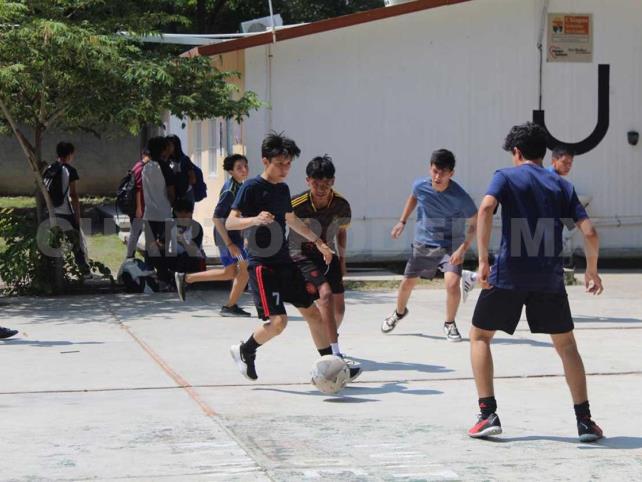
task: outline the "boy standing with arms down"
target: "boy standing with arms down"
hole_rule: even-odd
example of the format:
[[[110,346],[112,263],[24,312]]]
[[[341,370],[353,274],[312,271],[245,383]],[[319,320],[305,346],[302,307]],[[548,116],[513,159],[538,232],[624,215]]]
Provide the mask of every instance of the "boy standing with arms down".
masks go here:
[[[319,352],[328,348],[330,344],[318,310],[314,304],[315,286],[307,283],[290,257],[285,234],[286,224],[314,244],[328,265],[332,260],[334,252],[293,213],[289,188],[284,182],[289,172],[292,160],[300,154],[300,150],[293,140],[272,132],[263,141],[261,150],[264,169],[262,174],[245,182],[240,188],[225,226],[228,231],[243,230],[248,242],[248,250],[250,283],[259,317],[264,321],[246,341],[231,347],[231,354],[243,376],[251,380],[256,380],[255,360],[257,348],[284,331],[288,321],[284,303],[288,302],[297,307],[308,323],[315,344]],[[350,368],[352,379],[358,375],[359,368]]]
[[[243,182],[247,179],[249,172],[247,158],[240,154],[232,154],[224,159],[223,165],[224,169],[230,176],[221,189],[218,202],[215,208],[213,217],[215,242],[218,248],[223,269],[213,269],[195,273],[176,273],[175,278],[179,298],[184,301],[186,296],[185,292],[188,285],[201,282],[234,280],[233,281],[227,304],[221,307],[220,315],[226,317],[251,317],[250,313],[239,307],[237,303],[248,283],[247,254],[240,231],[227,231],[225,224],[226,220],[230,213],[233,202]]]
[[[445,149],[440,149],[431,154],[429,177],[419,179],[414,183],[412,193],[407,200],[399,222],[394,227],[391,234],[393,239],[399,238],[413,210],[417,207],[417,217],[411,258],[407,262],[402,283],[399,288],[396,308],[391,315],[384,320],[380,328],[383,333],[390,333],[408,313],[407,302],[421,275],[431,280],[439,268],[444,274],[447,295],[446,306],[446,319],[443,327],[447,340],[453,342],[461,342],[461,336],[454,321],[461,298],[460,282],[464,257],[474,238],[477,212],[475,204],[463,188],[453,180],[455,161],[453,153]]]
[[[346,271],[346,262],[345,251],[347,243],[347,231],[351,218],[351,208],[347,200],[333,190],[335,179],[335,168],[330,157],[325,155],[311,160],[306,167],[306,181],[310,189],[292,198],[292,206],[295,215],[306,223],[335,253],[330,264],[327,266],[322,256],[313,244],[294,231],[290,232],[288,240],[292,258],[298,266],[306,281],[314,286],[318,294],[317,304],[325,324],[331,347],[322,354],[341,355],[337,331],[343,319],[345,308],[343,277]]]
[[[531,332],[550,334],[555,348],[562,360],[565,374],[572,396],[580,442],[592,442],[602,437],[602,430],[591,420],[583,362],[578,352],[573,333],[574,327],[564,283],[561,253],[563,218],[572,218],[584,236],[587,265],[584,282],[588,293],[597,294],[603,292],[602,283],[597,271],[599,239],[572,185],[559,176],[544,169],[542,163],[546,150],[546,132],[542,127],[532,123],[512,127],[505,141],[504,149],[512,153],[514,167],[497,170],[480,207],[478,225],[479,281],[483,288],[476,305],[470,334],[472,366],[479,398],[480,415],[478,421],[467,433],[473,438],[500,434],[502,430],[498,416],[493,384],[493,363],[490,344],[497,329],[513,335],[520,318],[523,306],[526,306],[526,315]],[[491,271],[488,259],[488,250],[494,212],[500,203],[502,207],[502,236],[500,248]]]

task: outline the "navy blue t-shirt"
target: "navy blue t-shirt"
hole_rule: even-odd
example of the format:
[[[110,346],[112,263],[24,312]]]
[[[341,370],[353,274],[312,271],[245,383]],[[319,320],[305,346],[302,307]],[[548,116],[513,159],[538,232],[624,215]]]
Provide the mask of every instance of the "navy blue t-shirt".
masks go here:
[[[561,177],[540,166],[529,163],[514,167],[497,170],[487,191],[487,195],[494,196],[502,207],[502,236],[500,248],[490,274],[489,283],[497,288],[528,291],[551,292],[565,292],[562,257],[562,236],[563,220],[570,218],[575,222],[589,217],[578,198],[573,185]]]
[[[235,198],[242,184],[235,181],[234,178],[229,178],[224,184],[219,195],[219,199],[214,211],[214,218],[225,219],[229,216]],[[230,240],[239,247],[243,245],[241,231],[231,230],[228,233]],[[219,249],[227,246],[215,228],[215,241]]]
[[[292,211],[290,191],[286,183],[273,184],[258,176],[243,182],[232,205],[232,210],[239,210],[243,217],[254,217],[264,210],[275,216],[274,222],[266,226],[256,226],[242,232],[248,242],[249,265],[266,264],[292,263],[285,236],[286,228],[285,214]]]

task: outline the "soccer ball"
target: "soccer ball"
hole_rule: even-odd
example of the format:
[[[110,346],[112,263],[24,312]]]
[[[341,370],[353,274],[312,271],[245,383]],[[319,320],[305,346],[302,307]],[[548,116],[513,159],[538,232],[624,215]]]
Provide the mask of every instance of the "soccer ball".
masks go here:
[[[311,373],[312,379],[312,384],[324,394],[335,394],[342,390],[349,381],[350,373],[348,366],[342,358],[332,355],[324,355],[315,362]]]

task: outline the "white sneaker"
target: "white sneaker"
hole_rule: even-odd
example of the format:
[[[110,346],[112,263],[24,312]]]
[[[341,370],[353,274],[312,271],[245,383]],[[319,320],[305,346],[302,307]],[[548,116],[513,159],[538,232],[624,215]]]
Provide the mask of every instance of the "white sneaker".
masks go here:
[[[461,342],[462,338],[460,334],[454,321],[451,323],[445,323],[443,329],[447,340],[451,342]]]
[[[381,328],[382,333],[388,333],[392,331],[396,326],[400,320],[404,318],[408,314],[409,310],[406,308],[404,313],[400,316],[395,309],[392,314],[385,319],[382,323]]]
[[[469,292],[473,289],[476,283],[476,273],[467,270],[463,270],[460,280],[460,286],[462,297],[462,303],[465,303],[468,297]]]

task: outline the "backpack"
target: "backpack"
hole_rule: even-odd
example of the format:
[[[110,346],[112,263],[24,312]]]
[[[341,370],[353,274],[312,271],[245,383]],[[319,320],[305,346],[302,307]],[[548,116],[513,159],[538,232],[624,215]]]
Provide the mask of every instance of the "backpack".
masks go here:
[[[138,163],[136,163],[121,180],[118,187],[116,197],[116,210],[131,217],[134,217],[136,213],[136,181],[135,170]]]
[[[51,198],[54,207],[59,207],[63,205],[67,192],[63,192],[62,183],[62,164],[58,162],[54,162],[45,169],[43,173],[43,182]]]
[[[140,259],[127,259],[121,266],[117,276],[117,280],[124,285],[126,293],[151,293],[158,290],[158,286],[153,277],[154,272]]]
[[[192,163],[192,168],[194,172],[196,179],[196,183],[193,185],[194,199],[195,202],[199,202],[207,197],[207,186],[204,180],[203,173],[201,169],[197,166]]]

